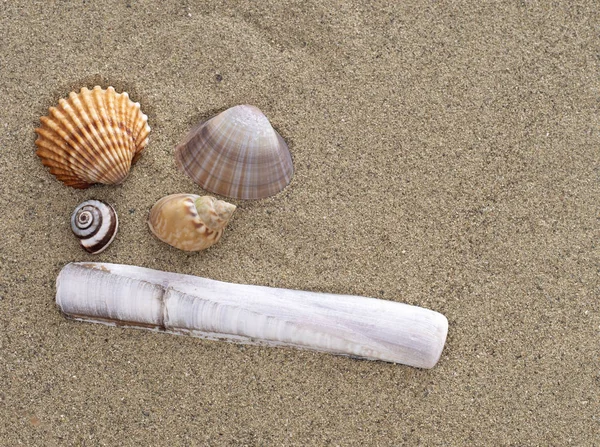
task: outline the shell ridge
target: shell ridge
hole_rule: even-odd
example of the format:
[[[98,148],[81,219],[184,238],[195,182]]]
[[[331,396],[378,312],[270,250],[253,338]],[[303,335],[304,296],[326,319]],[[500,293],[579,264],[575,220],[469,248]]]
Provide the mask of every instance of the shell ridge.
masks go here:
[[[87,131],[94,148],[97,150],[97,154],[103,158],[104,162],[104,173],[99,179],[101,183],[115,183],[122,179],[126,175],[127,171],[126,161],[121,159],[114,146],[112,146],[110,138],[106,138],[110,132],[110,127],[104,126],[102,120],[97,112],[93,92],[84,87],[77,97],[80,106],[79,110],[83,117],[87,119],[87,124],[83,131]]]
[[[125,114],[123,117],[122,126],[122,130],[127,138],[129,137],[131,144],[129,148],[131,152],[132,158],[135,154],[136,150],[135,145],[136,138],[133,132],[134,130],[134,120],[133,116],[136,111],[140,112],[139,111],[139,104],[135,103],[125,103]]]
[[[129,100],[129,96],[124,93],[116,93],[113,88],[111,94],[114,101],[114,108],[112,118],[112,125],[115,130],[115,134],[117,137],[119,145],[126,153],[130,154],[129,159],[129,164],[131,165],[134,156],[135,150],[133,147],[133,142],[131,138],[128,138],[127,132],[123,131],[127,124],[124,124],[126,114]]]
[[[80,150],[84,150],[90,155],[91,163],[95,164],[94,175],[91,179],[97,182],[101,176],[101,172],[106,168],[106,160],[100,149],[86,127],[88,126],[85,122],[90,122],[86,112],[82,110],[81,103],[76,93],[72,92],[69,96],[69,101],[65,100],[59,101],[65,113],[73,124],[72,128],[73,132],[70,136],[76,138],[78,145],[73,153],[79,153]],[[80,118],[77,113],[82,114]]]
[[[70,165],[74,163],[74,160],[78,160],[76,164],[85,166],[92,165],[91,171],[96,172],[96,168],[93,164],[94,157],[88,150],[85,144],[80,144],[79,135],[73,127],[66,127],[66,129],[60,125],[61,121],[55,120],[49,118],[43,117],[42,125],[46,127],[41,130],[48,132],[45,136],[43,133],[37,132],[42,137],[46,136],[46,140],[53,141],[59,147],[64,150],[65,156],[65,162]],[[43,145],[43,138],[40,139],[36,142],[39,148],[41,142]],[[66,126],[68,122],[67,118],[61,123]],[[57,109],[53,107],[55,115],[59,113]],[[58,138],[51,136],[50,132],[53,132]],[[65,144],[58,144],[61,139]],[[80,164],[79,155],[83,160]]]
[[[116,100],[117,95],[113,87],[109,87],[104,95],[105,105],[107,109],[108,123],[113,128],[117,127],[117,114],[118,116]],[[123,148],[126,144],[122,137],[122,134],[118,132],[113,132],[113,138],[116,145]]]
[[[144,139],[144,131],[147,124],[147,116],[142,113],[141,112],[140,104],[136,102],[135,105],[135,109],[132,118],[132,137],[134,141],[136,147],[139,142]]]
[[[117,109],[115,126],[123,131],[127,124],[126,120],[128,111],[128,94],[126,97],[125,93],[121,93],[116,95],[117,99]],[[124,147],[127,147],[131,151],[132,149],[130,148],[126,138],[127,136],[126,132],[121,132],[121,136],[123,137]]]
[[[115,108],[112,116],[111,117],[111,128],[114,132],[115,138],[118,142],[117,147],[120,153],[120,157],[123,162],[125,173],[124,177],[120,179],[119,183],[123,181],[129,171],[133,157],[133,141],[128,136],[123,123],[125,114],[127,113],[127,98],[122,94],[115,93]]]
[[[114,165],[112,168],[112,177],[109,177],[110,171],[107,174],[107,179],[110,178],[110,183],[122,183],[127,177],[130,169],[134,151],[133,146],[133,139],[127,135],[127,132],[122,129],[120,125],[120,120],[118,116],[114,115],[109,118],[111,122],[105,128],[107,133],[112,134],[114,140],[122,142],[111,147],[111,152],[107,151],[113,159]],[[115,89],[107,90],[107,95],[113,94]]]
[[[77,131],[75,126],[71,122],[68,114],[55,107],[51,107],[49,110],[49,117],[42,117],[41,120],[42,126],[40,130],[52,132],[59,137],[56,141],[62,140],[64,144],[60,146],[66,150],[75,150],[81,147],[86,149],[85,156],[89,156],[88,161],[93,159],[87,151],[83,141],[81,140],[81,136]]]
[[[107,138],[109,145],[116,148],[120,147],[119,142],[114,131],[114,115],[111,115],[111,111],[106,100],[110,93],[108,89],[104,95],[102,90],[98,85],[92,89],[91,95],[93,104],[100,108],[97,114],[98,118],[98,129],[105,129],[104,136]],[[112,159],[115,163],[116,160]]]

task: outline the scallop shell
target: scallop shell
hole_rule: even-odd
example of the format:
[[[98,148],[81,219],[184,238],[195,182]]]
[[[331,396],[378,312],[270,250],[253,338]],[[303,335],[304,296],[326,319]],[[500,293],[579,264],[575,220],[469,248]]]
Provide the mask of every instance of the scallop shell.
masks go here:
[[[118,230],[118,217],[113,207],[107,203],[97,200],[88,200],[77,206],[71,216],[71,228],[83,248],[90,253],[95,254],[99,253],[105,250],[115,238]]]
[[[48,116],[40,117],[41,127],[36,129],[39,138],[35,142],[38,148],[36,152],[44,165],[50,167],[50,172],[66,185],[81,189],[86,188],[96,183],[109,184],[118,184],[124,181],[128,174],[131,166],[139,157],[147,144],[150,128],[147,123],[147,116],[141,112],[139,103],[132,102],[127,93],[116,93],[113,87],[104,90],[97,86],[90,90],[82,88],[79,94],[71,92],[68,99],[59,99],[59,107],[50,107]]]
[[[162,241],[182,250],[189,251],[198,251],[208,248],[219,241],[228,222],[236,208],[236,206],[209,196],[201,196],[190,194],[175,194],[164,197],[157,202],[150,211],[148,223],[152,233]]]
[[[276,346],[288,346],[368,359],[399,363],[421,368],[432,368],[439,360],[447,337],[448,321],[442,314],[428,309],[392,301],[356,296],[323,293],[220,282],[204,278],[125,265],[102,263],[70,263],[61,270],[56,283],[56,302],[62,312],[71,318],[98,323],[143,328],[230,342]]]
[[[273,128],[266,117],[258,108],[248,105],[240,105],[228,109],[191,130],[183,141],[176,148],[176,161],[178,168],[204,189],[217,194],[238,199],[257,199],[269,197],[283,190],[290,183],[293,173],[293,163],[288,147],[283,139]]]

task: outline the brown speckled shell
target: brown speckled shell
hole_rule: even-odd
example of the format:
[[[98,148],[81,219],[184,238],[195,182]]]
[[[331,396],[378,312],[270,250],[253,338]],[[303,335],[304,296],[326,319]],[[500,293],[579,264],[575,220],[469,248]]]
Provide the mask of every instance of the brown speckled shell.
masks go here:
[[[191,130],[186,137],[176,148],[175,155],[178,168],[204,189],[217,194],[238,199],[259,199],[269,197],[283,190],[290,182],[294,171],[291,155],[287,145],[283,139],[273,128],[266,117],[258,108],[248,105],[240,105],[228,109]]]
[[[44,165],[50,167],[50,172],[66,185],[82,189],[96,183],[109,184],[118,184],[124,181],[128,174],[131,166],[139,157],[147,144],[150,130],[147,121],[147,116],[140,111],[140,105],[130,100],[127,93],[116,93],[113,87],[104,90],[97,86],[92,90],[83,87],[79,94],[71,92],[68,99],[60,99],[58,107],[50,107],[48,116],[41,117],[41,127],[37,128],[38,138],[35,142],[38,148],[36,152]]]
[[[234,205],[221,201],[209,196],[201,196],[190,194],[174,194],[161,198],[151,209],[148,221],[151,232],[162,241],[184,251],[197,251],[206,249],[219,241],[228,222],[236,208]],[[203,199],[207,216],[206,222],[199,213],[196,204],[198,199]]]

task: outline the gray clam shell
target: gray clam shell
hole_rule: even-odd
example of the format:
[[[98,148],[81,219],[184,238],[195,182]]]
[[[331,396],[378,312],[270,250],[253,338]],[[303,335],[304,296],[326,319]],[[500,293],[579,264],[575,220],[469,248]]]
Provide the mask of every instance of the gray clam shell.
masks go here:
[[[274,130],[266,116],[256,107],[248,105],[239,105],[226,110],[191,130],[186,137],[176,148],[175,155],[178,168],[204,189],[213,193],[237,199],[259,199],[269,197],[283,190],[290,182],[294,172],[292,160],[287,144],[279,134]]]

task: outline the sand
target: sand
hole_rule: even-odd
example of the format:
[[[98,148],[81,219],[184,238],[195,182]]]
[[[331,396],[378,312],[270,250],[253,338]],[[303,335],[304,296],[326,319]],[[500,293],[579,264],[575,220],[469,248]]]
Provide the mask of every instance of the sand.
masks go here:
[[[599,14],[597,2],[449,2],[445,1],[365,2],[336,1],[211,3],[180,1],[2,1],[0,8],[0,205],[3,211],[0,221],[0,446],[266,445],[600,446],[600,242]],[[69,321],[54,306],[54,280],[65,263],[85,260],[124,263],[242,283],[369,296],[423,306],[447,315],[450,325],[448,341],[438,365],[432,371],[283,348],[252,347]],[[145,220],[152,204],[167,193],[203,191],[175,169],[173,147],[192,125],[218,111],[243,102],[259,106],[290,145],[297,173],[285,191],[267,200],[234,202],[239,207],[222,241],[205,253],[187,254],[161,243],[149,233]],[[72,90],[96,85],[128,91],[148,115],[152,130],[148,149],[122,186],[75,190],[58,183],[34,154],[35,128],[47,109]],[[95,257],[81,251],[68,226],[69,215],[78,203],[92,197],[115,205],[121,220],[120,233],[109,250]]]

